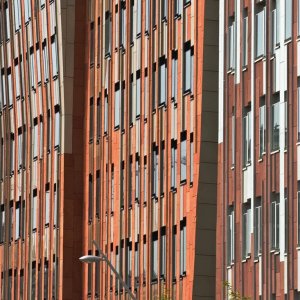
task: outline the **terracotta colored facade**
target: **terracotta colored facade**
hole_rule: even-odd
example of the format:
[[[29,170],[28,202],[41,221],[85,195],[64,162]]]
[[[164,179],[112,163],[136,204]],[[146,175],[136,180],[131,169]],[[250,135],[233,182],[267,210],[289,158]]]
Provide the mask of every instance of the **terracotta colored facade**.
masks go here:
[[[85,253],[96,254],[91,240],[96,240],[133,292],[141,299],[155,299],[165,294],[174,299],[215,299],[215,238],[217,147],[217,89],[218,1],[135,1],[90,1],[89,16],[89,57],[87,81],[88,85],[86,103],[87,114],[86,125],[88,135],[85,141],[86,168],[85,173]],[[91,299],[125,299],[125,290],[118,286],[116,279],[107,267],[102,264],[85,266],[84,297]]]
[[[231,284],[233,290],[252,299],[300,299],[299,254],[299,94],[299,1],[220,1],[219,112],[218,188],[217,231],[217,252],[216,299],[226,299],[226,290],[223,285],[226,280]]]

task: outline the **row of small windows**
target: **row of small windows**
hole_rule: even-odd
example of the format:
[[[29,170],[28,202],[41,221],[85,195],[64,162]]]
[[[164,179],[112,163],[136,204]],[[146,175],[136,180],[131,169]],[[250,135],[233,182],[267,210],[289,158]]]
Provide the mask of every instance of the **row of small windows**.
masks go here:
[[[135,159],[135,164],[133,167],[133,157],[130,155],[127,172],[128,176],[128,208],[132,207],[133,202],[139,203],[141,199],[141,181],[143,176],[144,189],[143,198],[144,205],[147,203],[147,193],[149,177],[151,178],[151,197],[154,199],[158,199],[158,195],[163,196],[165,191],[165,179],[166,175],[165,170],[165,142],[161,141],[160,149],[155,143],[152,147],[152,164],[151,173],[147,169],[147,156],[144,157],[143,172],[141,170],[141,159],[137,152]],[[186,131],[181,133],[180,146],[180,179],[180,185],[185,184],[187,180],[187,135]],[[171,184],[170,189],[175,192],[177,187],[177,172],[178,168],[177,147],[177,140],[171,140]],[[120,190],[120,209],[124,208],[125,175],[125,162],[122,161],[119,174],[120,174],[119,183],[117,186]],[[194,143],[193,132],[190,135],[190,151],[189,160],[190,184],[193,184],[194,172]],[[93,211],[94,189],[93,177],[91,173],[89,176],[89,219],[91,221],[94,215]],[[97,170],[96,175],[96,209],[95,214],[98,219],[100,216],[100,190],[101,186],[100,175],[100,170]],[[113,163],[111,166],[111,203],[110,208],[112,213],[114,210],[115,186],[115,168]],[[106,165],[106,177],[108,180],[108,168]],[[133,178],[135,178],[135,186],[133,186]]]
[[[49,295],[51,286],[49,288],[50,273],[52,276],[52,300],[57,299],[58,265],[58,260],[54,254],[52,264],[52,274],[51,274],[49,268],[50,268],[51,260],[50,262],[45,258],[43,265],[43,270],[41,263],[37,263],[36,261],[32,261],[29,275],[30,279],[31,285],[26,286],[30,291],[31,299],[49,299]],[[22,268],[19,273],[19,275],[17,269],[10,269],[5,272],[1,272],[1,286],[0,284],[2,299],[12,300],[12,295],[14,292],[14,299],[25,299],[24,272]],[[42,275],[43,277],[43,287],[42,284]]]
[[[266,9],[264,2],[256,4],[255,9],[255,39],[254,37],[255,45],[255,57],[256,59],[266,55],[266,30],[267,26]],[[230,16],[228,23],[228,35],[227,39],[228,53],[228,69],[231,70],[235,69],[236,59],[236,49],[236,44],[240,41],[236,41],[237,24],[234,16]],[[280,26],[280,4],[281,0],[272,0],[270,6],[272,22],[271,20],[272,31],[271,38],[272,36],[271,53],[274,53],[274,50],[280,46],[279,36]],[[243,14],[242,37],[242,63],[243,67],[246,67],[248,63],[248,41],[249,37],[248,22],[248,9],[245,7]],[[284,38],[286,42],[292,38],[292,16],[293,12],[292,5],[293,4],[292,0],[284,0],[285,9]],[[298,19],[298,34],[300,34],[300,13]],[[300,11],[300,1],[298,0],[298,6]]]
[[[165,57],[161,57],[159,62],[158,83],[156,85],[156,63],[153,64],[152,87],[152,111],[155,111],[157,107],[165,107],[167,104],[167,60]],[[128,112],[130,125],[133,124],[134,118],[139,120],[141,113],[141,72],[139,69],[135,74],[131,74],[129,89],[129,107]],[[125,105],[125,81],[115,83],[114,90],[114,129],[118,131],[119,127],[123,133],[124,131]],[[193,93],[193,61],[194,51],[189,42],[185,43],[185,52],[183,61],[184,65],[183,88],[184,94]],[[177,56],[177,51],[174,51],[172,57],[172,85],[171,100],[176,102],[177,100],[178,89],[177,76],[178,67]],[[107,90],[105,90],[103,111],[103,128],[104,134],[108,134],[109,103],[111,103]],[[147,92],[149,79],[148,78],[148,68],[145,68],[144,81],[144,119],[147,119],[148,111],[148,97]],[[97,139],[101,135],[100,131],[101,121],[101,94],[95,103],[97,104],[96,113]],[[94,135],[94,100],[93,96],[90,100],[90,140],[92,140]]]
[[[122,239],[120,245],[115,247],[111,243],[110,251],[106,251],[110,254],[110,260],[115,266],[118,273],[122,274],[126,284],[131,289],[137,290],[141,283],[145,286],[147,276],[148,266],[150,266],[150,279],[153,284],[159,280],[157,279],[166,280],[167,252],[166,228],[162,226],[159,236],[158,231],[152,232],[150,246],[150,256],[147,255],[148,247],[146,235],[143,236],[143,243],[141,248],[139,241],[134,243],[126,239],[126,243]],[[185,276],[186,272],[186,219],[184,218],[180,223],[180,240],[179,273],[180,277]],[[173,281],[176,281],[177,275],[177,230],[177,226],[175,224],[172,230],[172,237],[171,252]],[[114,287],[116,294],[123,292],[123,288],[115,277],[115,281],[113,274],[110,270],[109,283],[109,288],[112,293]],[[100,296],[100,288],[99,284],[100,280],[99,273],[99,266],[96,264],[95,283],[94,287],[95,291],[95,296]],[[89,265],[88,270],[88,294],[92,295],[92,265]],[[143,269],[141,274],[139,266],[142,261]],[[141,251],[143,251],[143,257],[141,262]],[[132,280],[133,278],[134,286],[132,286]],[[90,250],[88,254],[93,254]],[[134,270],[132,267],[134,262]]]
[[[252,133],[253,113],[251,109],[251,105],[246,107],[244,107],[242,128],[243,128],[242,134],[243,156],[243,165],[244,167],[251,164],[252,158]],[[270,142],[271,140],[270,149],[272,152],[276,151],[280,149],[280,111],[281,103],[279,100],[279,94],[275,93],[272,98],[271,107],[270,120],[271,124],[270,129]],[[260,98],[259,107],[259,115],[258,119],[259,125],[258,129],[259,131],[259,159],[266,153],[267,140],[266,136],[267,126],[267,111],[265,98],[264,96]],[[236,115],[235,108],[233,108],[232,112],[231,131],[232,165],[236,164],[235,163],[235,152],[236,142],[235,138],[236,132]],[[288,110],[287,103],[287,92],[285,92],[285,100],[282,105],[285,113],[284,123],[285,141],[284,140],[285,149],[287,149],[288,137],[288,127],[287,116]],[[299,97],[298,102],[298,108],[300,104]],[[299,128],[298,124],[298,132],[300,132]]]
[[[16,241],[20,239],[25,240],[26,225],[26,204],[25,200],[20,200],[16,202],[10,201],[7,210],[5,204],[0,205],[0,243]],[[58,209],[59,205],[58,188],[57,184],[54,184],[53,195],[53,200],[51,200],[51,196],[49,186],[49,182],[46,186],[45,197],[45,201],[44,205],[38,201],[37,192],[36,188],[33,190],[30,204],[31,214],[31,218],[30,222],[31,226],[31,232],[35,232],[37,229],[39,212],[43,212],[44,216],[44,226],[48,227],[50,223],[50,219],[52,219],[54,228],[58,227]],[[52,210],[53,214],[53,218],[51,218],[50,211],[50,206],[53,202],[53,206]],[[6,232],[8,232],[8,236],[6,236]],[[5,230],[8,226],[8,231]],[[43,207],[39,207],[38,210],[38,205]],[[27,209],[29,209],[28,204]]]
[[[263,222],[263,202],[261,197],[255,198],[253,209],[253,216],[252,211],[251,202],[249,201],[242,204],[242,256],[244,260],[251,256],[251,221],[253,217],[254,249],[254,257],[257,258],[262,252],[262,243],[264,223]],[[271,195],[269,215],[270,221],[270,248],[269,250],[278,252],[280,249],[279,245],[280,237],[280,193],[272,193]],[[227,263],[230,264],[234,263],[235,255],[235,217],[234,206],[229,206],[227,214]],[[285,237],[284,248],[285,253],[288,248],[288,222],[289,218],[288,209],[288,200],[287,189],[285,189],[284,200],[284,218],[285,222],[284,227],[284,235]],[[300,189],[299,191],[300,182],[298,182],[298,223],[297,228],[298,244],[300,240]]]

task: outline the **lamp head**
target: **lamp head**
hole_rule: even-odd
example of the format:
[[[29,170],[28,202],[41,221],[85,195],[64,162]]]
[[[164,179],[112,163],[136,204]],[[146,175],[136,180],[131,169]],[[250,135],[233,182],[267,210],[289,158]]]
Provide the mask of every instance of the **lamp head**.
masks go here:
[[[79,260],[84,263],[95,263],[100,261],[103,260],[101,257],[93,255],[86,255],[81,257],[80,256]]]

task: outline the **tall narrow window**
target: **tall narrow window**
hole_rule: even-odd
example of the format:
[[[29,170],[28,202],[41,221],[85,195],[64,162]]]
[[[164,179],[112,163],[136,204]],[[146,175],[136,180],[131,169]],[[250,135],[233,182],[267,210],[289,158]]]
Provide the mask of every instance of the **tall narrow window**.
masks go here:
[[[235,59],[236,55],[235,38],[235,22],[234,18],[230,18],[229,22],[228,35],[228,66],[229,70],[231,70],[235,69]]]
[[[57,105],[53,108],[55,109],[55,137],[54,135],[55,148],[58,148],[60,144],[60,109],[59,105]]]
[[[183,276],[186,274],[186,218],[184,218],[180,223],[180,275]]]
[[[172,51],[172,93],[171,97],[176,103],[177,98],[178,88],[177,79],[178,81],[178,51]]]
[[[137,152],[136,156],[135,167],[135,199],[138,203],[139,202],[140,196],[140,159]]]
[[[160,253],[160,275],[162,279],[165,279],[166,273],[166,254],[167,256],[166,247],[166,227],[162,227],[161,230],[161,236]]]
[[[14,133],[11,133],[10,136],[10,173],[11,175],[14,174],[15,160],[15,146]]]
[[[298,137],[298,141],[300,141],[300,77],[298,77],[297,92],[297,105],[298,105],[297,109],[298,113],[297,120],[298,120],[297,125]]]
[[[244,10],[243,25],[243,65],[244,67],[247,66],[248,62],[248,11],[246,10]]]
[[[254,252],[255,258],[259,256],[261,254],[262,250],[262,204],[261,197],[257,197],[255,201],[254,212]]]
[[[167,61],[165,57],[166,56],[164,56],[159,59],[159,105],[163,105],[166,103],[167,95]]]
[[[121,48],[125,48],[126,42],[126,3],[125,1],[121,1],[121,8],[120,19],[120,27],[119,31],[120,37],[120,46]]]
[[[152,110],[155,110],[156,108],[156,103],[157,103],[156,99],[157,95],[156,94],[156,63],[153,63],[152,76]]]
[[[88,200],[89,198],[88,207],[88,218],[89,222],[91,222],[93,218],[93,179],[92,174],[89,174],[89,196]]]
[[[125,169],[125,163],[123,160],[121,164],[120,177],[120,209],[123,209],[124,207],[124,195],[125,189],[124,191],[125,185],[125,179],[124,175],[125,177],[124,171],[125,173],[124,167]]]
[[[234,263],[234,250],[235,242],[234,237],[235,233],[234,232],[235,224],[234,211],[233,206],[229,206],[228,208],[227,217],[227,264],[230,265],[233,263]]]
[[[49,226],[50,222],[50,184],[48,183],[46,184],[45,199],[45,226]]]
[[[258,5],[257,10],[257,12],[255,18],[256,41],[255,46],[256,44],[256,58],[265,55],[265,7],[263,6]]]
[[[15,60],[15,84],[16,94],[16,98],[19,99],[20,95],[20,70],[18,62],[18,60]]]
[[[52,59],[52,76],[55,78],[58,74],[58,60],[57,45],[57,41],[56,35],[55,35],[51,37],[51,41]],[[94,45],[93,48],[94,50]]]
[[[185,183],[187,178],[187,143],[186,138],[187,132],[185,131],[181,133],[180,153],[180,179],[181,183]]]
[[[139,69],[136,73],[136,118],[138,118],[140,117],[141,109],[141,77],[141,73]]]
[[[168,0],[161,0],[161,17],[162,21],[166,21],[167,20],[168,10]]]
[[[242,231],[243,237],[243,250],[242,248],[243,254],[243,258],[246,259],[251,253],[251,231],[250,227],[251,221],[251,207],[250,202],[248,203],[243,203],[242,214],[242,227],[243,233]]]
[[[37,227],[37,189],[34,189],[32,195],[31,212],[32,232],[33,231],[35,231]]]
[[[173,139],[171,141],[171,190],[175,190],[176,189],[177,169],[177,141]]]
[[[183,0],[175,0],[174,3],[174,18],[179,18],[181,16],[183,9]]]
[[[19,200],[18,202],[16,202],[15,219],[15,240],[18,240],[20,238],[21,226],[21,204]]]
[[[298,244],[299,247],[300,243],[300,181],[298,181],[297,184],[298,187],[297,192],[297,206],[298,210],[297,221],[297,230]]]
[[[271,116],[271,150],[274,151],[278,150],[279,148],[279,131],[280,127],[279,118],[279,113],[280,105],[279,98],[279,94],[274,94],[273,96]]]
[[[148,184],[147,167],[147,156],[144,156],[144,176],[143,174],[144,182],[144,204],[148,203],[147,202],[147,194],[148,196],[147,192]]]
[[[154,143],[153,147],[152,156],[152,197],[156,198],[158,195],[158,169],[159,161],[158,148]]]
[[[130,0],[130,44],[133,45],[134,39],[134,0]]]
[[[104,107],[104,134],[106,135],[108,131],[108,98],[107,89],[105,92]]]
[[[272,249],[276,250],[279,249],[279,215],[280,217],[279,208],[279,194],[272,193],[271,206],[271,245]]]
[[[31,0],[25,0],[25,9],[24,7],[25,15],[25,22],[26,24],[29,20],[30,22],[31,16]]]
[[[176,241],[177,229],[176,225],[174,225],[172,231],[172,272],[173,282],[176,281],[177,273],[176,275],[177,265],[176,263],[177,259],[177,245]]]
[[[136,29],[137,31],[136,34],[138,38],[141,34],[141,30],[142,18],[142,2],[141,0],[137,0],[137,19],[136,23],[137,29]]]
[[[120,84],[118,81],[115,85],[115,97],[114,118],[114,125],[115,129],[118,129],[120,125],[120,105],[121,97]]]
[[[93,140],[94,132],[94,111],[93,98],[90,98],[90,102],[89,113],[90,111],[89,118],[89,122],[90,120],[89,125],[90,125],[89,128],[89,138],[91,142]]]
[[[151,253],[151,262],[152,260],[151,267],[151,280],[152,282],[156,282],[158,278],[158,233],[157,231],[152,233]]]
[[[292,36],[292,30],[293,6],[293,1],[291,0],[285,0],[285,38],[286,40],[291,38]]]
[[[15,0],[14,3],[14,11],[15,27],[15,31],[18,31],[21,27],[21,11],[20,0]]]
[[[150,1],[152,5],[152,27],[155,28],[156,28],[156,24],[157,26],[156,21],[156,1],[158,0],[153,0],[151,1]]]
[[[111,12],[107,11],[105,13],[105,57],[106,57],[110,56],[111,48],[111,18],[110,13]]]
[[[133,159],[131,154],[129,160],[128,178],[128,206],[130,207],[132,206],[133,190],[132,184],[133,180],[132,178],[133,172],[132,170],[133,166]]]
[[[29,71],[31,86],[33,89],[35,86],[35,72],[34,55],[34,51],[32,46],[30,49],[29,63],[30,63],[29,67]]]
[[[146,235],[144,235],[143,238],[143,284],[147,283],[146,282],[147,268],[147,250]]]
[[[189,41],[184,44],[184,58],[183,77],[184,83],[183,81],[184,92],[193,92],[193,63],[194,47],[191,46],[191,41]]]
[[[133,288],[137,289],[139,286],[139,261],[140,257],[139,252],[139,244],[137,241],[135,244],[135,263],[134,261],[135,268],[134,273],[135,278],[134,283],[135,281],[135,287]]]
[[[49,79],[49,68],[48,63],[49,65],[48,54],[47,43],[45,39],[42,45],[43,57],[44,73],[44,82],[47,83]]]
[[[49,299],[48,294],[48,289],[49,291],[48,287],[49,273],[48,261],[45,261],[44,264],[44,299]]]
[[[151,1],[149,0],[145,0],[145,33],[148,34],[150,29],[150,3]]]
[[[101,106],[100,95],[97,99],[97,117],[96,115],[97,121],[97,140],[99,140],[101,135]]]
[[[231,125],[231,150],[232,156],[231,158],[232,162],[232,166],[236,165],[235,164],[235,151],[236,133],[236,129],[235,131],[236,124],[235,111],[235,107],[232,108]]]
[[[164,186],[165,180],[164,182],[165,170],[165,161],[164,163],[165,155],[165,143],[166,142],[162,141],[160,147],[160,168],[159,172],[160,180],[160,195],[163,196],[164,194]]]
[[[259,154],[261,158],[264,153],[265,155],[266,150],[266,108],[265,99],[263,96],[260,100],[259,115],[259,144],[260,142],[259,149]]]
[[[9,204],[9,227],[8,225],[9,232],[8,230],[9,244],[12,240],[13,242],[13,234],[14,218],[14,209],[13,200],[11,200]]]
[[[3,203],[0,207],[0,230],[1,228],[0,233],[0,243],[3,243],[5,240],[5,207]]]
[[[6,32],[5,30],[6,36],[6,40],[9,40],[10,38],[10,24],[11,26],[10,20],[9,9],[8,2],[6,2],[4,3],[5,11],[5,18],[6,22],[5,26]]]
[[[246,166],[251,163],[251,148],[252,144],[251,139],[252,132],[251,107],[246,107],[245,109],[244,107],[243,126],[243,165]]]
[[[280,17],[279,10],[279,4],[281,3],[277,2],[280,0],[273,0],[272,20],[272,54],[274,51],[274,49],[278,46],[279,42],[279,29],[280,25],[279,18]]]
[[[111,169],[111,210],[112,214],[114,210],[114,206],[115,190],[115,181],[114,168],[114,164],[112,164]]]
[[[95,214],[96,212],[96,217],[99,218],[100,218],[100,170],[97,170],[96,173],[96,210]]]
[[[192,132],[190,135],[190,184],[194,183],[193,182],[194,176],[194,136]]]
[[[94,64],[95,52],[94,53],[95,47],[95,43],[94,38],[95,40],[94,36],[95,38],[94,29],[94,22],[91,22],[90,25],[90,46],[89,44],[90,48],[90,65],[92,66]]]
[[[127,240],[126,258],[127,262],[126,267],[126,282],[129,287],[130,288],[131,288],[131,284],[132,270],[132,265],[131,261],[132,257],[132,242],[130,242]]]
[[[39,44],[37,42],[36,47],[36,53],[37,69],[37,81],[38,85],[40,84],[42,79],[41,76],[41,69],[40,54]]]
[[[285,130],[285,149],[287,149],[288,143],[288,100],[287,91],[285,91],[284,96],[285,96],[284,107],[284,113],[285,115],[284,120],[285,128],[284,126]]]

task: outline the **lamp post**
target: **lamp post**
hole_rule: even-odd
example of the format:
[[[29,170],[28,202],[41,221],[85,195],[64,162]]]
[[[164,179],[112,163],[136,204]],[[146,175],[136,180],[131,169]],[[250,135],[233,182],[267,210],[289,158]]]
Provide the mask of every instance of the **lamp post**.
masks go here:
[[[114,273],[117,278],[123,287],[124,287],[131,299],[136,300],[137,300],[137,297],[132,293],[127,285],[123,280],[121,276],[114,267],[108,259],[106,255],[103,253],[98,245],[94,239],[93,241],[92,241],[96,248],[99,253],[99,256],[91,255],[86,255],[79,258],[80,261],[84,263],[93,263],[97,262],[102,261],[106,262],[109,267]]]

